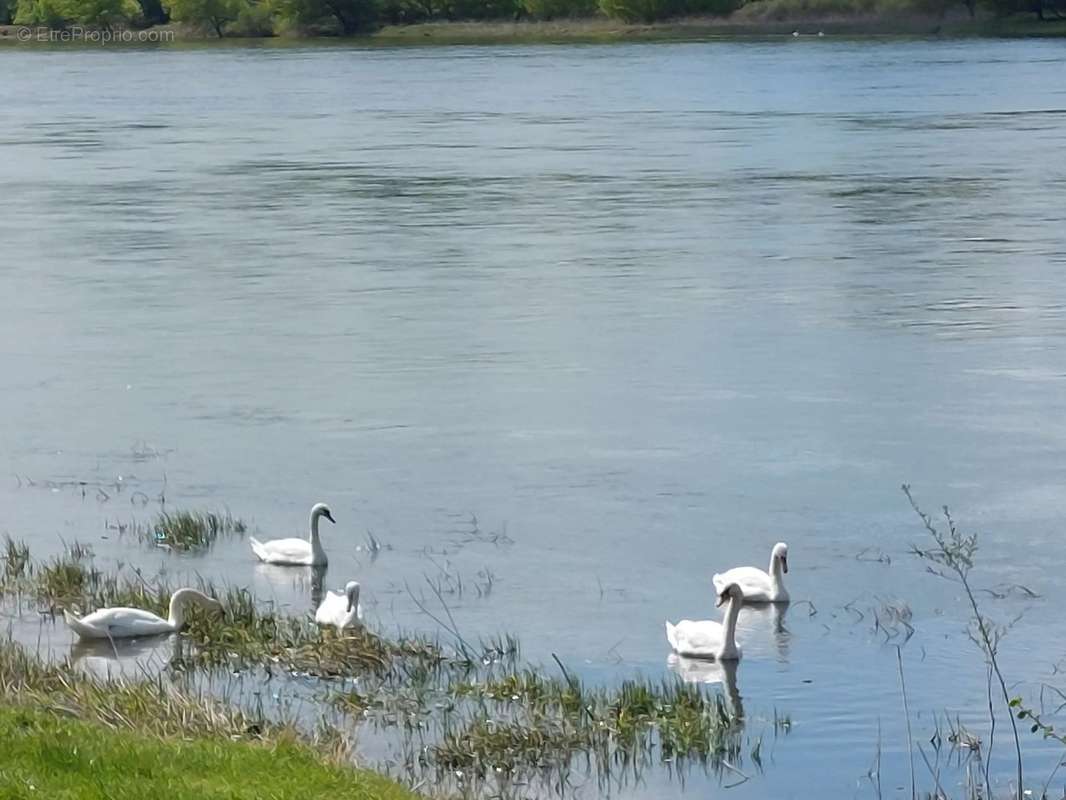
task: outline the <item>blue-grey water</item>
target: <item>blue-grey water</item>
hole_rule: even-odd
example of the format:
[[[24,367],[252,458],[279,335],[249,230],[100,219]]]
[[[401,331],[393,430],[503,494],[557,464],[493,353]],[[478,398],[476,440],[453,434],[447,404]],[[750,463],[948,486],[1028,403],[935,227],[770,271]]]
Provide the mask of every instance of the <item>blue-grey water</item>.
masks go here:
[[[755,731],[764,731],[763,769],[744,782],[653,773],[628,796],[877,797],[870,773],[880,750],[882,796],[910,796],[909,760],[896,654],[903,627],[883,628],[874,610],[907,607],[915,634],[901,647],[915,739],[930,756],[936,715],[958,716],[984,738],[985,662],[966,636],[967,611],[957,587],[928,573],[908,549],[926,536],[898,487],[907,481],[930,512],[948,503],[964,528],[982,533],[976,579],[989,614],[1014,624],[1001,649],[1012,690],[1038,703],[1043,682],[1066,691],[1058,591],[1066,558],[1066,157],[1066,47],[1055,41],[850,41],[790,36],[787,41],[408,49],[285,46],[144,50],[49,48],[0,50],[0,187],[0,532],[26,539],[41,558],[75,539],[92,544],[98,566],[222,579],[302,613],[312,602],[300,571],[259,568],[242,540],[223,541],[209,556],[185,557],[148,548],[108,526],[152,517],[161,491],[171,507],[230,509],[264,535],[299,535],[312,502],[329,501],[339,523],[324,532],[330,586],[360,579],[371,625],[436,631],[408,594],[445,571],[465,582],[449,603],[463,634],[517,633],[530,660],[551,665],[551,653],[592,682],[668,672],[663,619],[713,615],[711,573],[741,563],[763,565],[775,540],[789,542],[793,606],[778,626],[770,613],[743,613],[737,684]],[[37,617],[5,620],[22,638],[66,655],[69,631]],[[1039,790],[1059,752],[1026,734],[1027,765]],[[1012,766],[1001,726],[994,772],[1006,792]],[[935,780],[916,751],[917,782],[932,791]],[[791,731],[774,736],[774,710],[791,717]],[[960,773],[947,771],[944,790],[957,793]],[[366,550],[370,534],[385,546],[374,560]]]

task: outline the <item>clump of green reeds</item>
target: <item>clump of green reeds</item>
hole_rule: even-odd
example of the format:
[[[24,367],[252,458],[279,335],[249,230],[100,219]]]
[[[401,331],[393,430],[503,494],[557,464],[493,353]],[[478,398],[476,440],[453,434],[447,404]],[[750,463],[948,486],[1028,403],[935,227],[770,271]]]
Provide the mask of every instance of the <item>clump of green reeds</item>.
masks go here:
[[[143,539],[155,545],[181,551],[199,550],[208,548],[222,535],[236,534],[240,535],[246,533],[247,527],[244,522],[227,511],[223,513],[181,510],[183,511],[161,512],[150,526],[136,526],[136,530]]]
[[[30,562],[30,553],[28,545],[22,541],[16,541],[9,535],[5,534],[2,553],[0,553],[0,562],[2,562],[2,579],[5,584],[9,582],[17,580],[23,576]]]
[[[30,561],[28,548],[25,553],[27,560],[17,580],[7,583],[5,587],[9,591],[15,589],[34,597],[43,609],[52,610],[56,608],[78,603],[91,594],[102,575],[91,566],[92,551],[89,547],[76,541],[66,546],[64,553],[42,563]]]
[[[708,693],[700,687],[673,679],[657,683],[641,679],[627,680],[617,687],[589,689],[570,676],[546,677],[532,669],[483,680],[460,682],[451,687],[455,697],[477,700],[459,725],[447,727],[440,741],[428,749],[431,758],[438,770],[464,770],[475,776],[507,774],[528,777],[527,772],[564,768],[576,754],[595,755],[602,771],[619,761],[634,763],[646,760],[655,748],[663,760],[693,759],[712,762],[739,759],[742,743],[742,723],[719,693]]]
[[[534,723],[515,720],[494,720],[484,716],[477,716],[459,730],[447,732],[440,742],[429,748],[438,769],[469,771],[479,778],[496,771],[511,774],[527,769],[539,770],[548,769],[555,764],[568,763],[574,755],[587,749],[589,741],[583,730],[574,727],[561,720],[540,720]]]

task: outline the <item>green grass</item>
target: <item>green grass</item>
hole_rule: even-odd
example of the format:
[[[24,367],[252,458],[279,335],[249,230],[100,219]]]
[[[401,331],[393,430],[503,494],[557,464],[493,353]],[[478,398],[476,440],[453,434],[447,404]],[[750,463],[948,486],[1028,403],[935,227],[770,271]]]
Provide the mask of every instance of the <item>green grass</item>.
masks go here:
[[[0,741],[4,742],[0,773],[0,796],[12,799],[47,797],[51,800],[141,800],[150,796],[172,800],[245,800],[342,797],[352,800],[407,800],[415,796],[387,779],[374,773],[328,764],[303,745],[285,742],[268,745],[218,739],[164,740],[27,708],[0,707]]]
[[[221,535],[235,534],[240,535],[246,532],[248,526],[241,520],[234,517],[228,512],[223,513],[188,511],[178,511],[160,513],[152,526],[138,526],[138,531],[142,538],[153,544],[181,551],[208,549]]]

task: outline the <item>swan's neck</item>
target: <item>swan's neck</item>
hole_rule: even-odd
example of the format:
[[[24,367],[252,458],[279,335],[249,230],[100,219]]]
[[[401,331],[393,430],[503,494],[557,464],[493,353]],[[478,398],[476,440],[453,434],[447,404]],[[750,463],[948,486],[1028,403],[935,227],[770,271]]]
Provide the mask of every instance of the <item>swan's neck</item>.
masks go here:
[[[180,630],[184,626],[185,620],[186,605],[188,598],[187,594],[179,590],[172,595],[169,607],[168,621],[171,627],[176,631]]]
[[[740,609],[740,605],[732,596],[729,600],[726,612],[725,621],[724,652],[728,653],[732,653],[736,651],[735,635]]]
[[[190,602],[202,604],[210,600],[206,595],[191,589],[181,589],[173,593],[170,603],[168,622],[175,631],[179,631],[185,626],[187,608]]]
[[[781,589],[783,578],[783,563],[782,559],[776,556],[772,556],[768,572],[770,576],[772,585],[775,591]]]
[[[316,562],[323,562],[324,552],[320,542],[319,533],[319,522],[321,514],[316,511],[311,514],[310,523],[309,540]]]

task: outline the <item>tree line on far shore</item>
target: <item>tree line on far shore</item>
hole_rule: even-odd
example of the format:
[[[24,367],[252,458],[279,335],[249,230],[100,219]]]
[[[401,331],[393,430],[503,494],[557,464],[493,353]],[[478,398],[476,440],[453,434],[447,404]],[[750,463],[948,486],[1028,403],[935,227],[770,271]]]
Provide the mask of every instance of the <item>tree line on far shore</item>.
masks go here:
[[[603,16],[627,22],[650,22],[688,16],[737,16],[753,22],[828,16],[914,14],[942,16],[954,7],[965,8],[972,18],[979,12],[1003,16],[1031,14],[1040,19],[1066,19],[1066,0],[0,0],[0,24],[31,25],[61,28],[76,24],[103,27],[148,27],[175,21],[219,36],[269,36],[290,31],[316,35],[352,35],[369,32],[384,24],[399,25],[433,21],[477,20],[486,21],[579,19]]]

